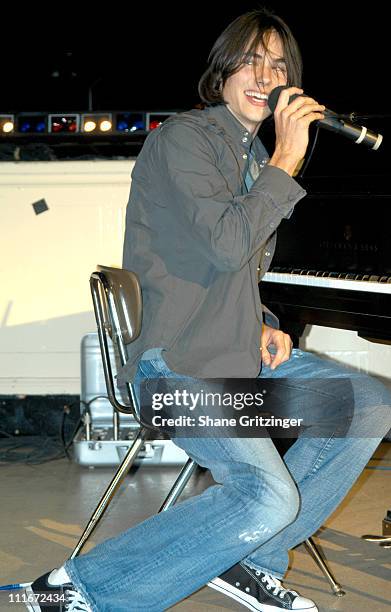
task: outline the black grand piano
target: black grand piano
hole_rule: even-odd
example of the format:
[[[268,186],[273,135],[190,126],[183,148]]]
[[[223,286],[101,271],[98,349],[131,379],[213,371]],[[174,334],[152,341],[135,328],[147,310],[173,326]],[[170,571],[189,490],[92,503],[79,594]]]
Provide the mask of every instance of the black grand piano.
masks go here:
[[[280,223],[276,251],[269,271],[259,283],[262,301],[279,317],[281,328],[290,333],[296,347],[307,323],[357,331],[358,335],[369,340],[387,343],[391,342],[391,119],[385,117],[365,121],[366,126],[384,135],[384,141],[377,152],[345,140],[341,136],[320,131],[317,145],[303,177],[297,179],[307,191],[307,196],[297,204],[291,218]]]

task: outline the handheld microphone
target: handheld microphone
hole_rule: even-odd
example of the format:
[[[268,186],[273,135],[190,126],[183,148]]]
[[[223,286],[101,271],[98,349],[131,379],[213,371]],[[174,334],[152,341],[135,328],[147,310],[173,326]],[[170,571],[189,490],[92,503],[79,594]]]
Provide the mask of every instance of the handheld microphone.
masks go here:
[[[336,113],[328,109],[323,112],[326,118],[316,121],[318,126],[331,131],[339,133],[352,140],[357,144],[363,144],[376,151],[380,146],[383,139],[382,135],[371,131],[363,126],[357,125],[350,123],[343,119]],[[268,106],[273,113],[278,103],[279,96],[282,90],[287,88],[287,86],[278,86],[271,91],[268,100]],[[305,94],[294,94],[289,98],[289,103],[298,97]]]

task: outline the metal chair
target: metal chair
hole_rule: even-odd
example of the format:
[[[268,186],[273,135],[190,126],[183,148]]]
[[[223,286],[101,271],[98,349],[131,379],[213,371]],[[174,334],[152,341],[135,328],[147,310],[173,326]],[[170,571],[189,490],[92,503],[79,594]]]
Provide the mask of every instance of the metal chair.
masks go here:
[[[127,382],[126,387],[129,398],[129,405],[122,404],[117,397],[109,353],[108,336],[110,336],[117,348],[121,365],[127,361],[127,345],[136,339],[140,334],[142,322],[142,297],[140,285],[137,277],[133,272],[111,267],[97,266],[97,270],[90,276],[90,284],[100,346],[107,393],[117,418],[119,413],[131,414],[141,426],[138,433],[93,513],[70,557],[72,559],[78,555],[105,512],[112,499],[134,462],[144,442],[150,434],[151,428],[142,422],[137,398],[132,384]],[[194,460],[188,459],[158,512],[166,510],[175,503],[198,466]],[[339,597],[345,594],[341,586],[335,579],[313,540],[309,538],[304,544],[328,580],[334,593]]]

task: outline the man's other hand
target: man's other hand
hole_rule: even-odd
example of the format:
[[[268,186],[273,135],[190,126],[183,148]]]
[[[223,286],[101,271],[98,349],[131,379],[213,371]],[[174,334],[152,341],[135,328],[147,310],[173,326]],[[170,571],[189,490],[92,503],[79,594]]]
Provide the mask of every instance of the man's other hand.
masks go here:
[[[292,350],[293,343],[289,335],[279,330],[263,324],[261,340],[261,350],[262,362],[273,370],[282,363],[289,360]],[[276,350],[272,352],[269,351],[269,346],[274,345]]]

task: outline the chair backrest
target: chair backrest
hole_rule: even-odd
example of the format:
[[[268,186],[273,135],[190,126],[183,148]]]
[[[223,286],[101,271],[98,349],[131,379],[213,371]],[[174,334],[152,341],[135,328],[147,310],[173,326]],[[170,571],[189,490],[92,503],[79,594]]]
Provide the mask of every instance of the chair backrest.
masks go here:
[[[141,425],[140,410],[132,383],[126,383],[130,405],[123,405],[117,398],[110,358],[107,335],[109,335],[118,351],[118,356],[123,366],[127,360],[126,345],[135,340],[140,335],[142,320],[142,293],[137,275],[130,271],[122,269],[99,265],[96,271],[90,275],[90,284],[102,358],[102,362],[108,395],[110,401],[114,409],[127,414],[131,413]]]
[[[101,300],[104,310],[105,324],[111,337],[114,335],[121,334],[124,344],[128,344],[135,340],[139,335],[141,331],[142,319],[142,296],[140,284],[136,274],[128,270],[98,265],[97,270],[100,274],[102,282],[106,292],[106,299]],[[118,318],[115,322],[109,315],[107,302],[111,299],[114,300]]]

